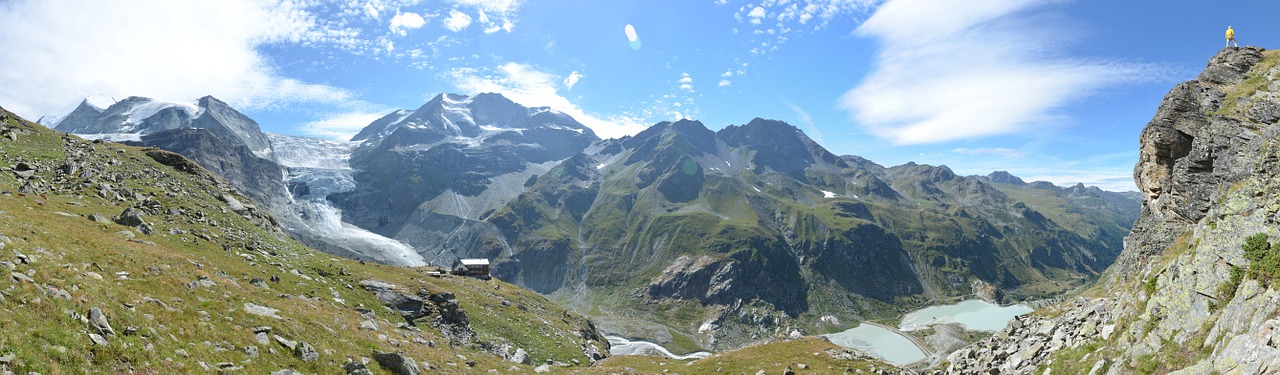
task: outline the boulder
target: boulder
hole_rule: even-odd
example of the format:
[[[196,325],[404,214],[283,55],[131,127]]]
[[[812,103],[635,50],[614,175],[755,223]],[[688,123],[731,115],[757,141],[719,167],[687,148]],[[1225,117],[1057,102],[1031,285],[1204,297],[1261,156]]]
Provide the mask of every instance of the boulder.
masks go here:
[[[115,333],[104,313],[98,307],[94,307],[89,310],[87,316],[88,322],[94,330],[103,335],[114,335]]]
[[[400,375],[418,375],[420,372],[418,365],[415,361],[399,352],[383,353],[385,352],[375,352],[373,357],[383,368],[392,373]]]
[[[294,349],[294,355],[298,358],[304,362],[309,362],[317,360],[319,356],[319,354],[309,343],[305,342],[299,342],[297,346]]]
[[[140,226],[145,222],[144,219],[145,213],[132,207],[124,210],[114,221],[119,224],[130,227],[136,227]]]

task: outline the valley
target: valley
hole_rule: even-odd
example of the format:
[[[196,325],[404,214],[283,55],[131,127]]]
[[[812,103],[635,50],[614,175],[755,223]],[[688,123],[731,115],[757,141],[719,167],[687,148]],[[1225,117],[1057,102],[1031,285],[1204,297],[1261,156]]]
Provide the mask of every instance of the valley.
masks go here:
[[[653,342],[679,354],[736,348],[752,343],[845,331],[863,322],[894,322],[907,312],[947,300],[973,298],[1002,303],[1052,297],[1093,281],[1114,259],[1138,207],[1137,194],[1113,193],[1081,185],[1065,188],[1042,182],[1028,183],[1003,171],[984,176],[958,176],[946,167],[911,163],[887,168],[856,156],[835,156],[790,124],[760,119],[714,132],[695,121],[664,122],[634,136],[602,140],[572,118],[550,108],[525,108],[497,94],[468,95],[440,94],[416,110],[397,110],[371,123],[349,142],[264,133],[253,122],[211,97],[186,107],[134,97],[100,109],[86,102],[51,126],[136,145],[158,147],[178,152],[211,169],[261,205],[290,236],[314,248],[348,258],[402,266],[449,266],[458,258],[492,258],[494,277],[534,290],[596,321],[604,332]],[[139,108],[167,116],[138,118]],[[949,338],[965,341],[972,335],[948,333]]]

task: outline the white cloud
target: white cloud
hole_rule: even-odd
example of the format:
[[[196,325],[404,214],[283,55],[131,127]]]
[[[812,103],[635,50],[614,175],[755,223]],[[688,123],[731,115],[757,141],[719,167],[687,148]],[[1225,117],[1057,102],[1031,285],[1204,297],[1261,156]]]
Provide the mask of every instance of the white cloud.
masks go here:
[[[732,70],[728,70],[721,74],[721,77],[732,77],[734,73],[733,74]]]
[[[736,23],[749,23],[750,32],[741,32],[748,36],[748,42],[754,44],[765,41],[761,46],[748,48],[746,52],[752,55],[763,55],[777,51],[780,45],[787,43],[792,37],[793,31],[801,31],[816,32],[827,28],[834,22],[843,20],[855,21],[864,17],[866,13],[885,0],[763,0],[737,9],[732,15]],[[739,28],[731,28],[733,35],[739,35]]]
[[[409,12],[398,13],[391,18],[389,27],[392,32],[403,36],[407,34],[407,29],[414,29],[421,28],[426,22],[424,18],[417,13]]]
[[[540,71],[528,65],[512,62],[491,69],[481,70],[463,68],[455,69],[450,74],[456,88],[469,94],[489,92],[499,93],[516,102],[526,106],[547,106],[565,113],[592,129],[601,138],[612,138],[636,134],[647,127],[639,119],[621,116],[602,117],[590,114],[558,93],[560,79],[554,75]]]
[[[766,15],[766,11],[763,7],[757,6],[748,13],[747,16],[750,20],[749,23],[757,25],[761,24],[762,20]]]
[[[729,86],[731,85],[731,81],[721,79],[718,83],[718,87],[722,87]]]
[[[518,0],[452,0],[453,3],[473,8],[477,11],[477,16],[476,21],[482,29],[485,34],[491,34],[499,31],[512,32],[515,25],[511,18],[514,13],[518,10],[522,2]],[[471,18],[465,14],[463,14],[467,19],[466,25],[470,25]],[[462,26],[456,30],[452,28],[449,30],[458,31],[466,26]],[[450,18],[456,17],[451,12]],[[459,20],[458,25],[463,24]]]
[[[689,92],[693,92],[695,91],[692,85],[693,80],[689,73],[682,73],[680,78],[677,81],[678,85],[678,89]]]
[[[449,16],[443,19],[442,26],[450,31],[457,32],[469,27],[472,21],[471,17],[465,13],[455,10],[449,10]]]
[[[1062,119],[1057,110],[1073,100],[1079,99],[1109,83],[1140,80],[1150,76],[1151,67],[1111,61],[1053,58],[1044,53],[1064,46],[1054,45],[1055,37],[1071,31],[1031,12],[1040,4],[1027,0],[976,0],[937,2],[925,0],[892,0],[882,6],[855,31],[858,36],[877,38],[882,45],[872,70],[858,86],[845,93],[837,103],[870,132],[898,144],[925,144],[1020,132]]]
[[[563,81],[564,85],[569,89],[572,89],[577,83],[580,79],[584,77],[584,75],[580,73],[575,70],[570,73]]]
[[[289,2],[275,3],[241,0],[209,2],[135,1],[126,6],[112,2],[89,1],[21,0],[0,3],[0,44],[7,52],[0,55],[0,105],[32,119],[91,94],[121,98],[136,95],[181,103],[211,94],[241,109],[261,108],[284,103],[342,103],[352,100],[350,92],[326,85],[312,84],[281,76],[258,51],[259,46],[275,43],[330,43],[336,36],[319,25],[311,14]]]
[[[322,119],[305,123],[300,126],[299,130],[308,135],[317,137],[344,141],[349,140],[372,122],[386,115],[389,111],[374,112],[362,111],[333,114]]]

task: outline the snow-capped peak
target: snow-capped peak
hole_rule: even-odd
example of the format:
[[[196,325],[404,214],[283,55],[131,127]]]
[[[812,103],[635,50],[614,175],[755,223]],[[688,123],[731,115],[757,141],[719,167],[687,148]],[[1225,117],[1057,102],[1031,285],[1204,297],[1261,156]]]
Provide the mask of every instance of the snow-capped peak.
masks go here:
[[[114,104],[114,100],[106,97],[98,96],[90,96],[64,106],[50,112],[41,117],[37,122],[51,128],[55,127],[75,111],[83,106],[86,106],[99,113],[103,112],[110,105]]]
[[[203,113],[204,109],[193,103],[179,103],[167,102],[156,100],[149,99],[134,104],[128,112],[126,123],[133,124],[140,124],[148,118],[165,109],[170,108],[177,108],[186,112],[190,119],[198,117]]]
[[[99,110],[104,110],[117,102],[114,98],[108,96],[102,95],[90,95],[85,97],[81,103],[87,104]]]

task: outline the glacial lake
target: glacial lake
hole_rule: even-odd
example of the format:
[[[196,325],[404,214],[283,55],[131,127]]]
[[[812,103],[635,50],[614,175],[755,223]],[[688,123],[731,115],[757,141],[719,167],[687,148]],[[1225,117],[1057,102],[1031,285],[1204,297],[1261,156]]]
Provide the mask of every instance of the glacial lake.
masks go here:
[[[914,331],[936,324],[959,324],[970,330],[993,332],[1003,329],[1014,317],[1031,312],[1033,309],[1024,305],[999,306],[980,300],[967,300],[956,304],[931,306],[904,315],[899,331]],[[858,349],[880,357],[889,362],[898,365],[905,365],[925,358],[924,349],[918,346],[900,332],[876,325],[863,323],[854,328],[839,333],[823,335],[835,344],[849,348]]]
[[[838,333],[822,335],[837,345],[848,348],[861,350],[882,358],[887,361],[896,365],[905,365],[923,359],[925,355],[921,348],[905,337],[898,333],[880,326],[863,323],[854,328]]]
[[[905,314],[898,328],[903,331],[915,331],[934,324],[944,324],[955,323],[963,326],[969,330],[993,332],[1003,329],[1014,317],[1026,314],[1034,310],[1030,307],[1023,305],[1000,306],[979,300],[967,300],[956,304],[932,306]]]

